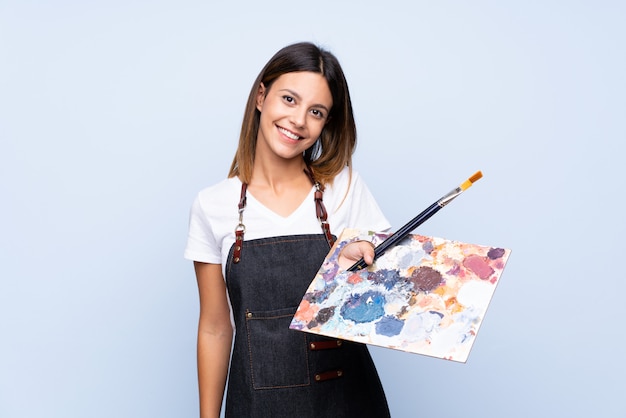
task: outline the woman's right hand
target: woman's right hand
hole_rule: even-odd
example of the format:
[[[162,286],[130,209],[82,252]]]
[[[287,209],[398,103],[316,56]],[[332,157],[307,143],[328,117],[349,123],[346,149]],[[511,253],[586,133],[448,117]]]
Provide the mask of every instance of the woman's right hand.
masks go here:
[[[374,246],[370,241],[358,240],[360,241],[355,241],[348,244],[342,249],[338,257],[338,264],[343,269],[347,269],[362,258],[363,258],[366,264],[371,265],[374,260]]]

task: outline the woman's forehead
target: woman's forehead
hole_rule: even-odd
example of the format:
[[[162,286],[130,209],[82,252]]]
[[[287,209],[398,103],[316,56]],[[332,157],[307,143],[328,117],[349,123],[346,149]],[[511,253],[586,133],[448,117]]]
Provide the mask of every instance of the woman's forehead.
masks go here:
[[[331,92],[326,79],[319,73],[306,71],[302,72],[295,72],[285,73],[276,79],[270,88],[280,91],[286,90],[299,96],[303,100],[318,102],[328,107],[332,106],[333,100]]]

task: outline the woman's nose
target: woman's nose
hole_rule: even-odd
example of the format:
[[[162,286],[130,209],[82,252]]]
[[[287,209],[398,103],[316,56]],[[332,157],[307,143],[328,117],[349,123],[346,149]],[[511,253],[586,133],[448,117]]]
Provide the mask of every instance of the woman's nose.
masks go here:
[[[295,108],[291,115],[290,120],[290,121],[295,127],[300,128],[304,127],[304,126],[306,122],[306,110],[296,109]]]

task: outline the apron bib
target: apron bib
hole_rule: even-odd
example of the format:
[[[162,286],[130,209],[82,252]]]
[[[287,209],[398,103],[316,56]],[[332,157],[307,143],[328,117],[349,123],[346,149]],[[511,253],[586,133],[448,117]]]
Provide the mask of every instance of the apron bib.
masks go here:
[[[274,237],[243,241],[245,227],[243,223],[247,185],[243,183],[239,205],[239,223],[235,231],[235,242],[230,250],[225,271],[225,277],[236,329],[229,371],[225,414],[226,418],[319,418],[390,417],[386,399],[374,365],[366,346],[289,329],[289,325],[311,281],[319,269],[334,240],[327,222],[327,214],[323,202],[323,187],[313,179],[310,171],[305,170],[316,189],[314,196],[317,216],[323,233]]]

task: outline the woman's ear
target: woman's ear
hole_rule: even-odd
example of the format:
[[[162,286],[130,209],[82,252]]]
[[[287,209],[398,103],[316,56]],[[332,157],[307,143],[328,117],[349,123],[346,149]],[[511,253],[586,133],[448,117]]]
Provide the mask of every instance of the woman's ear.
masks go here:
[[[256,103],[256,107],[260,112],[263,106],[264,100],[266,96],[266,89],[263,83],[260,83],[257,94]]]

